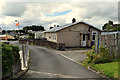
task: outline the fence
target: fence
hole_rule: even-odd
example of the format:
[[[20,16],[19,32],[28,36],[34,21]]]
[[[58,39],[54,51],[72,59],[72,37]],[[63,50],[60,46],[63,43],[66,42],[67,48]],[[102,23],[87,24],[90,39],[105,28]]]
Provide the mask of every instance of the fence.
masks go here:
[[[109,53],[115,55],[115,57],[120,57],[120,33],[118,32],[103,32],[101,35],[100,39],[98,43],[100,43],[100,46],[102,46],[106,48],[109,48],[107,49],[111,52]],[[99,53],[99,48],[98,51]]]
[[[65,44],[52,42],[48,41],[44,39],[22,39],[24,40],[19,40],[20,45],[21,44],[25,44],[28,40],[29,44],[32,44],[37,45],[50,47],[54,49],[60,50],[64,50],[65,48]]]
[[[29,46],[28,42],[28,40],[25,44],[22,44],[21,48],[19,49],[21,49],[20,54],[21,66],[22,71],[23,70],[28,68],[29,56],[29,49],[28,44]]]

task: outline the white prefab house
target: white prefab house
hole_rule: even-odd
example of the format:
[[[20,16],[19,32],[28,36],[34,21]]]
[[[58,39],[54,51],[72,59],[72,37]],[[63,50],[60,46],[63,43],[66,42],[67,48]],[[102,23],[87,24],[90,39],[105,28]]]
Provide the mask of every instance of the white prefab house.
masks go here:
[[[101,35],[101,30],[96,28],[93,26],[85,22],[82,21],[76,22],[64,25],[63,26],[55,27],[49,30],[44,32],[45,34],[45,36],[49,42],[50,41],[57,43],[64,43],[65,45],[65,47],[90,47],[95,44],[95,41],[96,43],[99,39],[100,33]]]

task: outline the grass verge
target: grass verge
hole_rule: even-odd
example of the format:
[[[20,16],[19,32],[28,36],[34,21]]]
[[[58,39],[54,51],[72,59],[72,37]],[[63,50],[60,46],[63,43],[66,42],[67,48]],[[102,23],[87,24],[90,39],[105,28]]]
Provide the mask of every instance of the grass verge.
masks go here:
[[[110,78],[113,79],[118,80],[119,75],[118,77],[119,73],[118,72],[119,67],[118,69],[119,61],[107,63],[103,63],[97,64],[90,63],[88,64],[86,60],[82,62],[82,65],[87,68],[88,68],[88,66],[92,69],[96,71],[97,72],[98,72],[103,75],[105,75],[105,76]]]

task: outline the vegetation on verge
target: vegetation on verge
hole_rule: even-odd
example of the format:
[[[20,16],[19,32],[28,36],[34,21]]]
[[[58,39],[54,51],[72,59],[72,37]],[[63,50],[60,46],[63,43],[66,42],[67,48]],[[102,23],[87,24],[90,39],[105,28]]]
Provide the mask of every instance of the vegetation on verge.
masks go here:
[[[2,43],[2,76],[6,76],[8,74],[6,73],[11,73],[12,71],[12,65],[17,63],[19,60],[19,56],[20,58],[19,53],[19,47],[18,46],[14,46],[9,44]]]
[[[114,78],[118,78],[118,62],[112,62],[108,63],[100,64],[95,64],[94,67],[97,71],[98,70],[102,73],[106,74],[107,77]]]
[[[100,72],[100,73],[104,74],[108,77],[113,78],[118,78],[118,63],[119,59],[115,59],[114,55],[110,54],[109,50],[107,48],[101,47],[100,48],[100,53],[97,54],[95,51],[95,46],[93,46],[91,51],[90,52],[86,52],[86,55],[89,57],[84,61],[81,63],[86,67],[88,67],[89,64],[89,68],[90,67],[95,70]]]

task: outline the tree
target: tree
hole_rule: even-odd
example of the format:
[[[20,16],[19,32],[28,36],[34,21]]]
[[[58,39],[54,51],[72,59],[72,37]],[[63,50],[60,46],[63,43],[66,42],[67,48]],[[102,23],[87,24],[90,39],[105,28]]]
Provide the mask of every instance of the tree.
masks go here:
[[[45,30],[44,27],[40,25],[40,26],[33,25],[31,26],[27,26],[22,29],[24,30],[28,30],[39,31],[40,30],[44,31]]]
[[[29,33],[28,38],[34,39],[35,34],[33,33]]]
[[[102,28],[102,30],[107,31],[120,31],[120,25],[118,24],[113,24],[113,21],[109,20],[111,21],[108,21],[108,23],[105,23]]]
[[[108,24],[109,23],[111,25],[113,25],[113,21],[109,20]]]
[[[2,34],[5,34],[7,32],[4,30],[2,30]]]

